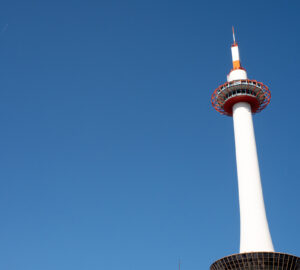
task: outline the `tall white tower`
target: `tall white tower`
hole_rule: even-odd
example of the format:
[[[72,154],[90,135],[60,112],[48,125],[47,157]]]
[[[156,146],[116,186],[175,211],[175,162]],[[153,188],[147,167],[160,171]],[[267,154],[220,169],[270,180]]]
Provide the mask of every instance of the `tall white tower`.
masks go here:
[[[211,270],[236,270],[234,269],[261,270],[287,269],[296,270],[300,270],[300,258],[291,255],[280,253],[275,253],[272,242],[265,210],[257,153],[253,123],[252,118],[252,114],[262,111],[270,102],[271,94],[267,86],[262,83],[255,80],[249,80],[245,69],[241,65],[238,45],[235,40],[234,30],[233,33],[233,43],[231,48],[233,67],[227,77],[227,82],[217,88],[213,93],[211,101],[214,108],[222,114],[233,117],[238,182],[240,214],[240,254],[237,254],[225,257],[212,264]]]
[[[233,31],[233,44],[231,48],[233,67],[227,77],[227,82],[215,90],[212,97],[213,106],[222,113],[233,116],[238,179],[240,212],[240,252],[263,251],[274,251],[266,215],[263,197],[256,146],[252,117],[252,113],[260,111],[270,102],[270,92],[267,87],[263,84],[253,80],[248,80],[246,70],[241,67],[239,51],[239,47],[235,40],[235,36]]]

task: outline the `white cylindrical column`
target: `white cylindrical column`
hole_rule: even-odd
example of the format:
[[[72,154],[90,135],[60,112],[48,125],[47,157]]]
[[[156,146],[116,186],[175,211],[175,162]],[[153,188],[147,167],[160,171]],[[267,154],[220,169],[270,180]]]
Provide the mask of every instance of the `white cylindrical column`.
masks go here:
[[[238,180],[240,213],[240,252],[274,251],[271,236],[269,230],[265,209],[263,197],[258,160],[256,146],[253,124],[251,108],[250,104],[243,102],[238,102],[233,107],[233,115],[236,155]]]

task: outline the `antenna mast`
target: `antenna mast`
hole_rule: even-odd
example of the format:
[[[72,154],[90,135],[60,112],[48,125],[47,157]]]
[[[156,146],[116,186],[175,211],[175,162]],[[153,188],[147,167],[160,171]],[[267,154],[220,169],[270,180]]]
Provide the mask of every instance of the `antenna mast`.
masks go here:
[[[233,40],[234,44],[233,42],[234,46],[236,43],[235,36],[234,27],[232,25],[233,38]]]

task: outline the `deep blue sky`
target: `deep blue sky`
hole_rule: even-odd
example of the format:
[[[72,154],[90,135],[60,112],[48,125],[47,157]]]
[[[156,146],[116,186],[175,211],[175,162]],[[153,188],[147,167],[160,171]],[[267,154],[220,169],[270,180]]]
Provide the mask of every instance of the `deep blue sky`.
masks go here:
[[[182,262],[181,270],[207,270],[213,261],[239,251],[239,219],[236,171],[232,119],[218,114],[211,106],[210,99],[213,90],[225,81],[231,66],[230,46],[232,41],[231,26],[235,25],[243,66],[247,69],[249,77],[266,83],[272,91],[272,101],[265,111],[254,117],[257,143],[267,212],[276,251],[300,255],[300,229],[299,99],[300,87],[298,82],[300,57],[299,48],[300,38],[299,1],[82,1],[11,1],[2,1],[0,12],[0,224],[0,268],[7,270],[63,270],[67,269],[144,270],[177,270],[179,256]]]

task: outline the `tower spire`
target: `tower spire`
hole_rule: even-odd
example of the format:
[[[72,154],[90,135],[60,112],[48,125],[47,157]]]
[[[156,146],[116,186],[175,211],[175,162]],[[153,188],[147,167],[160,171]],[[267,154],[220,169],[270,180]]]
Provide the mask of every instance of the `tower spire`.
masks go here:
[[[233,38],[233,43],[235,46],[236,42],[235,35],[234,28],[232,25]]]
[[[241,69],[241,65],[239,52],[239,48],[237,43],[235,37],[234,27],[232,26],[233,39],[233,43],[231,47],[232,59],[233,65],[233,69],[236,70]]]

